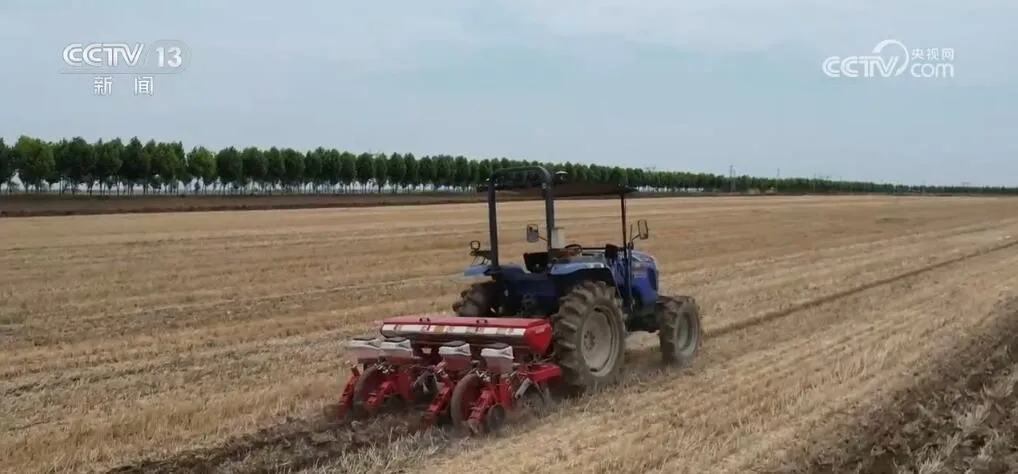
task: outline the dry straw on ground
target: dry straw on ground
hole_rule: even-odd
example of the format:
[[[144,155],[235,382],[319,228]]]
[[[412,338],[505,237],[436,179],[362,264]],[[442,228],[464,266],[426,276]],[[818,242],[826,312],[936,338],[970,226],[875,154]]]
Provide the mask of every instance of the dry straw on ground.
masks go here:
[[[241,472],[303,469],[315,472],[437,472],[469,465],[476,472],[740,472],[773,469],[815,452],[802,443],[824,443],[854,421],[862,406],[882,403],[944,353],[1001,318],[994,306],[1018,287],[1018,248],[1009,245],[1018,235],[1018,215],[1012,200],[963,198],[801,198],[661,199],[632,201],[630,215],[651,220],[652,240],[640,244],[662,261],[664,291],[698,297],[709,338],[697,363],[683,374],[654,372],[652,337],[631,336],[632,375],[624,386],[559,408],[544,420],[521,423],[503,436],[482,441],[449,439],[443,432],[421,433],[389,442],[406,428],[384,422],[350,437],[310,417],[336,398],[344,380],[342,344],[350,336],[372,330],[371,320],[393,314],[447,309],[465,283],[452,276],[468,262],[468,240],[485,240],[485,213],[481,205],[393,208],[36,218],[5,221],[0,232],[0,386],[5,402],[0,408],[2,470],[22,473],[109,468],[146,459],[164,460],[134,467],[166,472],[182,467]],[[618,239],[616,202],[561,202],[558,213],[570,240],[589,244]],[[502,205],[503,251],[517,255],[524,249],[523,225],[541,221],[539,202]]]

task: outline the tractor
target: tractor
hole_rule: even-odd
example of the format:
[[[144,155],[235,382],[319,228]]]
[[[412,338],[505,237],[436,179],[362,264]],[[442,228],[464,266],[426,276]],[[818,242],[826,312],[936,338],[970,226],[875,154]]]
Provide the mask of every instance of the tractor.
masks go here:
[[[484,279],[468,287],[451,307],[455,315],[408,315],[383,319],[379,337],[357,338],[348,345],[357,362],[339,403],[340,414],[370,415],[393,402],[400,406],[425,406],[424,423],[449,422],[476,434],[496,429],[525,397],[545,404],[554,393],[575,397],[616,383],[621,378],[628,332],[657,332],[663,364],[683,367],[697,355],[702,335],[699,306],[693,297],[659,295],[659,268],[655,257],[635,249],[635,241],[649,239],[649,223],[641,218],[633,228],[628,225],[626,197],[637,190],[626,185],[569,183],[566,173],[552,173],[540,166],[496,169],[479,190],[487,193],[489,248],[482,248],[480,241],[470,241],[470,254],[475,260],[463,273],[467,277]],[[566,243],[563,229],[555,224],[555,197],[619,196],[621,214],[621,242],[590,245]],[[544,242],[544,250],[522,254],[523,264],[504,263],[500,257],[497,212],[498,191],[507,191],[525,195],[539,189],[544,204],[546,233],[542,236],[539,224],[526,224],[526,242]]]
[[[626,196],[637,190],[625,185],[571,184],[563,171],[553,174],[543,167],[520,167],[496,170],[483,187],[487,194],[490,249],[482,249],[478,241],[471,242],[471,254],[476,261],[463,272],[467,276],[485,276],[491,279],[469,286],[452,308],[460,317],[493,317],[516,316],[548,318],[553,326],[555,359],[562,368],[562,381],[571,391],[580,393],[616,382],[621,373],[627,332],[658,332],[663,363],[682,366],[694,357],[699,347],[701,332],[699,308],[694,298],[687,296],[670,297],[659,294],[659,269],[655,257],[635,249],[635,241],[649,239],[649,224],[643,219],[637,220],[635,232],[627,224]],[[621,244],[582,245],[566,242],[563,229],[556,225],[555,197],[614,196],[620,199]],[[526,225],[526,240],[530,243],[545,241],[544,251],[523,253],[523,265],[501,262],[498,246],[497,190],[525,191],[539,188],[544,202],[546,236],[541,236],[538,224]]]

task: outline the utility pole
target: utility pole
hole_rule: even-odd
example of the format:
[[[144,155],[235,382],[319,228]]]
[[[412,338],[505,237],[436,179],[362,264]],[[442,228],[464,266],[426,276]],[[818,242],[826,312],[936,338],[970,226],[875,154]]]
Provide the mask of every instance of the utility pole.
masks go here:
[[[729,189],[730,193],[734,193],[735,191],[735,181],[734,166],[730,164],[729,171],[729,185],[730,183]]]

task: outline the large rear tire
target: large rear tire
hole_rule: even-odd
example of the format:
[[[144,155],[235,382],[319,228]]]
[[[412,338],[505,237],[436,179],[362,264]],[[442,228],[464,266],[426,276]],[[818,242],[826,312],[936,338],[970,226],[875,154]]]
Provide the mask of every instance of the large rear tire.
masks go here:
[[[701,344],[702,336],[702,327],[700,319],[700,309],[694,298],[686,296],[672,297],[660,296],[658,305],[657,313],[659,332],[659,341],[663,364],[675,367],[683,367],[689,365],[695,357]]]
[[[498,283],[494,281],[487,281],[485,282],[472,284],[469,288],[461,293],[461,299],[452,305],[452,309],[458,316],[469,317],[481,317],[496,316],[501,294],[500,287]]]
[[[601,281],[583,281],[573,286],[571,290],[560,299],[558,312],[551,317],[554,333],[554,356],[562,371],[562,382],[567,394],[578,395],[590,392],[616,383],[621,376],[624,359],[626,332],[623,312],[614,288]]]

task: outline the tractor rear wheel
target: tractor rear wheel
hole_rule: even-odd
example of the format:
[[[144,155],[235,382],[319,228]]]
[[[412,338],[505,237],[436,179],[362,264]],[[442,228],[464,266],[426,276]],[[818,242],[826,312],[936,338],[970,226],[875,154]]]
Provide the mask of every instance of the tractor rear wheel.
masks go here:
[[[692,362],[700,346],[702,335],[702,328],[700,320],[700,309],[694,298],[686,296],[672,297],[660,296],[657,311],[660,348],[663,364],[682,368]]]
[[[499,284],[494,281],[487,281],[485,282],[472,284],[469,288],[461,293],[461,299],[452,305],[452,309],[458,316],[469,317],[478,317],[493,316],[497,315],[497,310],[501,294]]]
[[[578,395],[616,383],[621,376],[624,357],[626,332],[623,313],[615,289],[600,281],[584,281],[577,284],[559,300],[559,311],[551,316],[554,334],[553,347],[555,358],[562,371],[562,382],[568,394]]]

